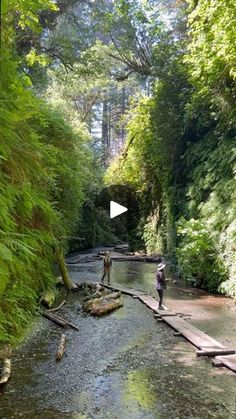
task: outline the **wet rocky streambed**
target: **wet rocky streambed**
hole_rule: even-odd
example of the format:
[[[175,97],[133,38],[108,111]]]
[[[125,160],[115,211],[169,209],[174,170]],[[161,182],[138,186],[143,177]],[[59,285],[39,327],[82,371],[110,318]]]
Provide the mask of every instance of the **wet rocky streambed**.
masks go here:
[[[82,313],[79,295],[73,292],[67,299],[67,303],[58,314],[80,327],[78,332],[71,329],[66,330],[66,353],[62,361],[56,363],[55,356],[62,331],[58,326],[43,318],[36,319],[25,340],[14,352],[12,377],[0,394],[0,418],[44,418],[69,418],[80,419],[93,418],[146,419],[150,418],[171,419],[202,419],[213,418],[236,419],[236,375],[225,368],[212,368],[211,359],[196,358],[194,347],[183,338],[174,336],[173,331],[169,326],[154,319],[153,313],[140,302],[127,296],[123,296],[124,306],[100,319]],[[171,281],[164,302],[168,308],[187,314],[190,322],[229,347],[236,347],[236,313],[233,301],[227,298],[208,294],[199,290],[188,288],[182,284],[174,285]],[[112,278],[113,282],[146,291],[155,297],[154,280],[156,264],[130,261],[113,262]],[[101,276],[102,261],[91,261],[87,263],[76,263],[70,273],[74,281],[98,281]]]

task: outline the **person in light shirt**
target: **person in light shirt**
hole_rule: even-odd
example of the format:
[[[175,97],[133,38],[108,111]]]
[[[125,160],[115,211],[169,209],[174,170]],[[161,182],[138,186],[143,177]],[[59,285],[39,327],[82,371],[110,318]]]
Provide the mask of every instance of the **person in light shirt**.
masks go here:
[[[112,265],[112,261],[111,258],[110,253],[111,252],[107,251],[103,260],[103,264],[104,272],[102,277],[101,282],[104,283],[104,279],[106,276],[107,274],[108,280],[108,285],[110,285],[110,273]]]

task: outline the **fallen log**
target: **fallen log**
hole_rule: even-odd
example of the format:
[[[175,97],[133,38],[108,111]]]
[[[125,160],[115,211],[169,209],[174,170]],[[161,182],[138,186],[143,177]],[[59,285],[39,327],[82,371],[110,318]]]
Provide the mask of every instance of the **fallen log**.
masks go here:
[[[42,315],[46,318],[52,321],[62,327],[67,328],[65,327],[70,327],[78,331],[79,330],[77,326],[76,326],[72,323],[71,323],[60,317],[47,312],[43,312]]]
[[[123,304],[119,299],[115,299],[117,300],[111,300],[108,302],[104,304],[99,305],[95,304],[91,307],[89,311],[91,315],[100,316],[104,315],[124,305]]]
[[[107,300],[113,299],[117,299],[120,298],[121,294],[121,292],[119,291],[117,292],[115,292],[105,295],[104,299]]]
[[[210,357],[220,355],[228,355],[235,354],[235,350],[234,349],[220,348],[219,349],[199,350],[196,351],[196,355],[199,357],[200,356],[208,356]]]
[[[121,250],[126,251],[127,251],[129,247],[127,244],[123,244],[125,245],[116,245],[112,248],[117,251],[123,251]]]
[[[59,308],[63,308],[62,307],[66,302],[66,300],[63,300],[61,304],[57,307],[47,310],[47,312],[55,312],[59,310],[61,309]]]
[[[79,331],[79,328],[75,325],[72,323],[65,320],[64,320],[67,326],[77,331]],[[59,319],[61,319],[60,317]]]
[[[46,312],[43,312],[42,315],[43,317],[47,318],[47,319],[52,321],[58,325],[65,328],[67,327],[66,323],[60,319],[59,319],[51,314]]]
[[[57,353],[56,354],[56,360],[59,361],[61,360],[64,354],[65,348],[66,337],[65,334],[62,334],[61,337]]]
[[[104,315],[115,309],[120,307],[124,305],[123,304],[120,299],[120,293],[113,293],[96,299],[92,299],[88,301],[84,302],[83,307],[84,311],[85,311],[91,314],[91,315],[100,316]]]
[[[78,287],[80,295],[80,296],[83,302],[84,303],[93,299],[95,299],[107,296],[111,293],[110,289],[106,288],[98,283],[91,283],[85,282],[78,284]]]
[[[120,297],[121,296],[121,292],[120,291],[116,292],[110,292],[110,290],[104,288],[104,291],[100,292],[96,292],[91,295],[86,299],[85,298],[84,302],[94,299],[96,299],[103,298],[107,300],[112,299],[116,299]]]
[[[77,292],[78,290],[78,288],[76,284],[74,283],[72,283],[71,287],[71,291]]]
[[[123,255],[121,256],[112,256],[112,260],[115,261],[131,261],[142,262],[157,263],[162,259],[154,257],[136,256],[127,256]],[[101,257],[103,256],[98,256]]]
[[[105,289],[103,286],[103,290],[94,292],[94,293],[88,296],[87,300],[92,299],[103,297],[108,297],[110,293],[111,293],[109,289]]]
[[[77,284],[78,291],[83,300],[84,299],[86,298],[88,300],[92,298],[96,298],[104,293],[109,293],[109,291],[103,287],[103,286],[98,283],[83,282]]]
[[[3,366],[2,373],[0,377],[0,385],[6,384],[10,377],[11,373],[11,359],[6,358],[4,361]]]
[[[104,294],[104,293],[100,291],[97,291],[90,296],[88,296],[87,300],[92,299],[90,298],[95,298],[93,299],[98,298],[99,298],[105,295]]]
[[[98,282],[96,284],[95,282],[96,291],[101,292],[102,292],[106,289]]]

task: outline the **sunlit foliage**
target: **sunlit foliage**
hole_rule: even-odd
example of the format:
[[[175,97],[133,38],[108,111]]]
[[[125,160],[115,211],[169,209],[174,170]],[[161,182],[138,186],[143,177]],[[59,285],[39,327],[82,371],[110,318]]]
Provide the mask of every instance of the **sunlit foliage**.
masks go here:
[[[80,218],[80,211],[85,198],[85,191],[90,188],[93,166],[93,156],[89,146],[88,134],[82,130],[76,131],[66,124],[58,113],[49,108],[47,104],[35,98],[29,77],[19,70],[19,60],[14,50],[14,34],[10,25],[4,33],[4,43],[2,49],[0,111],[0,186],[1,190],[0,237],[0,297],[1,301],[0,318],[0,340],[5,342],[17,338],[26,321],[35,309],[41,293],[55,284],[54,259],[54,247],[61,244],[66,247],[68,236],[73,235]],[[43,7],[55,5],[45,2],[19,2],[19,9],[14,20],[8,20],[8,12],[4,24],[26,26],[37,32],[38,28],[37,10]]]
[[[128,138],[124,152],[113,164],[107,174],[107,182],[117,181],[131,183],[142,198],[142,216],[140,220],[140,227],[135,233],[140,237],[140,229],[146,250],[154,252],[163,251],[177,264],[178,272],[186,279],[206,289],[227,291],[230,295],[236,296],[235,218],[236,214],[236,195],[235,168],[236,163],[235,86],[235,4],[231,2],[200,1],[189,2],[188,16],[188,29],[180,39],[174,38],[167,45],[160,36],[160,43],[155,46],[155,53],[158,61],[165,44],[166,60],[161,69],[156,68],[158,79],[152,83],[152,97],[140,102],[132,113],[128,128]]]

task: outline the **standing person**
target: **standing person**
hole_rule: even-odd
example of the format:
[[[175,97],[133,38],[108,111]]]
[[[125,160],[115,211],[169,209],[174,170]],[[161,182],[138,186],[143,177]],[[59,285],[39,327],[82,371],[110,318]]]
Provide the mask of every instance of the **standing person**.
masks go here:
[[[164,290],[165,288],[166,290],[166,281],[164,272],[165,264],[161,263],[160,263],[157,270],[156,277],[157,282],[156,283],[156,289],[159,295],[159,309],[164,309],[164,307],[162,305]]]
[[[110,283],[110,271],[112,266],[112,262],[110,254],[110,251],[107,251],[103,260],[103,263],[104,273],[102,277],[101,282],[104,283],[104,279],[106,276],[107,274],[108,278],[108,286]]]

